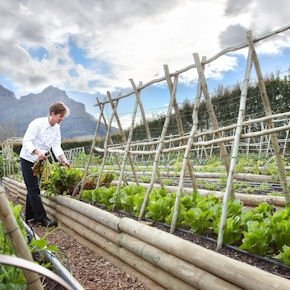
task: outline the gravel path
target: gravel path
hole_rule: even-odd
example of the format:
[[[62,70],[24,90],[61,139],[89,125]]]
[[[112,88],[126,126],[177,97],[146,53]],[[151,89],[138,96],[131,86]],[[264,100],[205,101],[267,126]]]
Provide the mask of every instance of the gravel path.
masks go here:
[[[39,237],[45,237],[50,243],[58,246],[60,250],[59,257],[58,257],[66,267],[68,259],[72,275],[73,275],[86,290],[105,289],[115,290],[119,289],[144,290],[150,290],[134,277],[131,276],[112,264],[107,260],[88,249],[80,244],[61,229],[57,229],[50,232],[50,231],[40,226],[34,226],[33,228]],[[49,290],[54,290],[50,288]]]

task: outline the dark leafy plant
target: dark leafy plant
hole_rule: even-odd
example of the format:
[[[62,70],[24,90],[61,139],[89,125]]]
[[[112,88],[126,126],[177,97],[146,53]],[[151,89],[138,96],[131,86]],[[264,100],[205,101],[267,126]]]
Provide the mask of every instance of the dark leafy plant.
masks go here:
[[[42,183],[42,189],[45,189],[45,195],[49,197],[53,195],[71,195],[82,179],[84,173],[80,170],[81,169],[64,167],[58,164],[56,164],[51,171],[49,181],[45,183]]]

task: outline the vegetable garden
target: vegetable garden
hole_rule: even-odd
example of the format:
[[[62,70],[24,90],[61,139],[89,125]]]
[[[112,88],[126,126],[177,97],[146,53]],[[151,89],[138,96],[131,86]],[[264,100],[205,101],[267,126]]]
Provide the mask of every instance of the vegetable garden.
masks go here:
[[[48,212],[70,229],[74,237],[92,249],[98,248],[103,254],[111,257],[112,261],[134,273],[142,280],[167,289],[289,289],[290,251],[290,170],[289,145],[290,111],[272,112],[255,45],[265,39],[288,30],[289,26],[255,40],[249,31],[247,35],[247,43],[227,49],[208,59],[199,57],[197,53],[193,54],[194,64],[173,73],[164,64],[164,77],[137,86],[130,78],[133,91],[115,98],[108,91],[106,100],[96,100],[100,111],[96,126],[96,135],[83,167],[79,167],[75,159],[73,168],[65,168],[56,163],[46,161],[38,164],[37,173],[41,179],[44,203]],[[231,125],[220,127],[210,96],[205,75],[205,66],[228,53],[245,48],[249,49],[239,102],[239,111]],[[142,91],[156,83],[168,86],[169,104],[160,136],[153,139],[142,101]],[[179,78],[188,70],[195,70],[198,76],[195,101],[192,110],[192,121],[189,130],[185,130],[176,99]],[[6,190],[24,204],[26,192],[14,162],[17,158],[5,147],[3,184]],[[225,246],[268,262],[282,270],[275,275],[219,254]],[[262,101],[264,111],[259,113],[259,117],[245,115],[252,65],[255,69],[260,92],[258,102]],[[118,104],[131,96],[135,97],[130,128],[124,131],[118,112]],[[208,250],[176,236],[182,232],[186,237],[198,236],[214,243],[214,251]],[[199,123],[198,114],[203,99],[206,107],[210,126],[205,131]],[[146,139],[138,140],[133,138],[138,109]],[[100,144],[97,134],[101,122],[107,125],[107,134]],[[111,132],[114,121],[118,125],[120,142],[116,143]],[[170,125],[175,119],[178,135],[170,135]],[[108,119],[105,115],[106,110],[111,113]]]

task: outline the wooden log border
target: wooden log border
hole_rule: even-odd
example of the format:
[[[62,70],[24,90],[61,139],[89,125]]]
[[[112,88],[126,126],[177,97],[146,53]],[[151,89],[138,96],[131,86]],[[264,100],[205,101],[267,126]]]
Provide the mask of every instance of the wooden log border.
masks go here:
[[[73,236],[91,249],[107,258],[111,257],[112,263],[134,275],[151,289],[252,289],[258,290],[277,289],[282,290],[290,289],[290,281],[282,277],[267,272],[255,267],[230,258],[211,250],[202,247],[190,242],[137,221],[125,217],[121,218],[105,211],[66,196],[56,196],[50,200],[42,197],[44,205],[48,213],[56,218]],[[25,203],[26,193],[25,185],[12,179],[5,177],[2,182],[6,192],[11,194],[18,198],[21,203]]]

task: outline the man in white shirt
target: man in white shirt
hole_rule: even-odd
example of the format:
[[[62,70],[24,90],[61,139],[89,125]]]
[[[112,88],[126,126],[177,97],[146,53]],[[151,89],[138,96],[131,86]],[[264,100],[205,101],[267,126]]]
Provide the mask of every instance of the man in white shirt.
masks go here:
[[[61,141],[60,124],[69,113],[69,109],[61,102],[56,102],[49,107],[49,117],[38,118],[32,121],[29,125],[22,141],[22,148],[20,154],[20,160],[23,177],[27,188],[27,193],[25,213],[25,220],[28,221],[33,220],[46,227],[51,227],[56,226],[56,221],[50,220],[47,216],[41,200],[40,194],[39,181],[38,177],[33,175],[32,167],[35,161],[40,160],[46,160],[48,151],[51,149],[58,160],[64,165],[70,165],[61,147]]]

